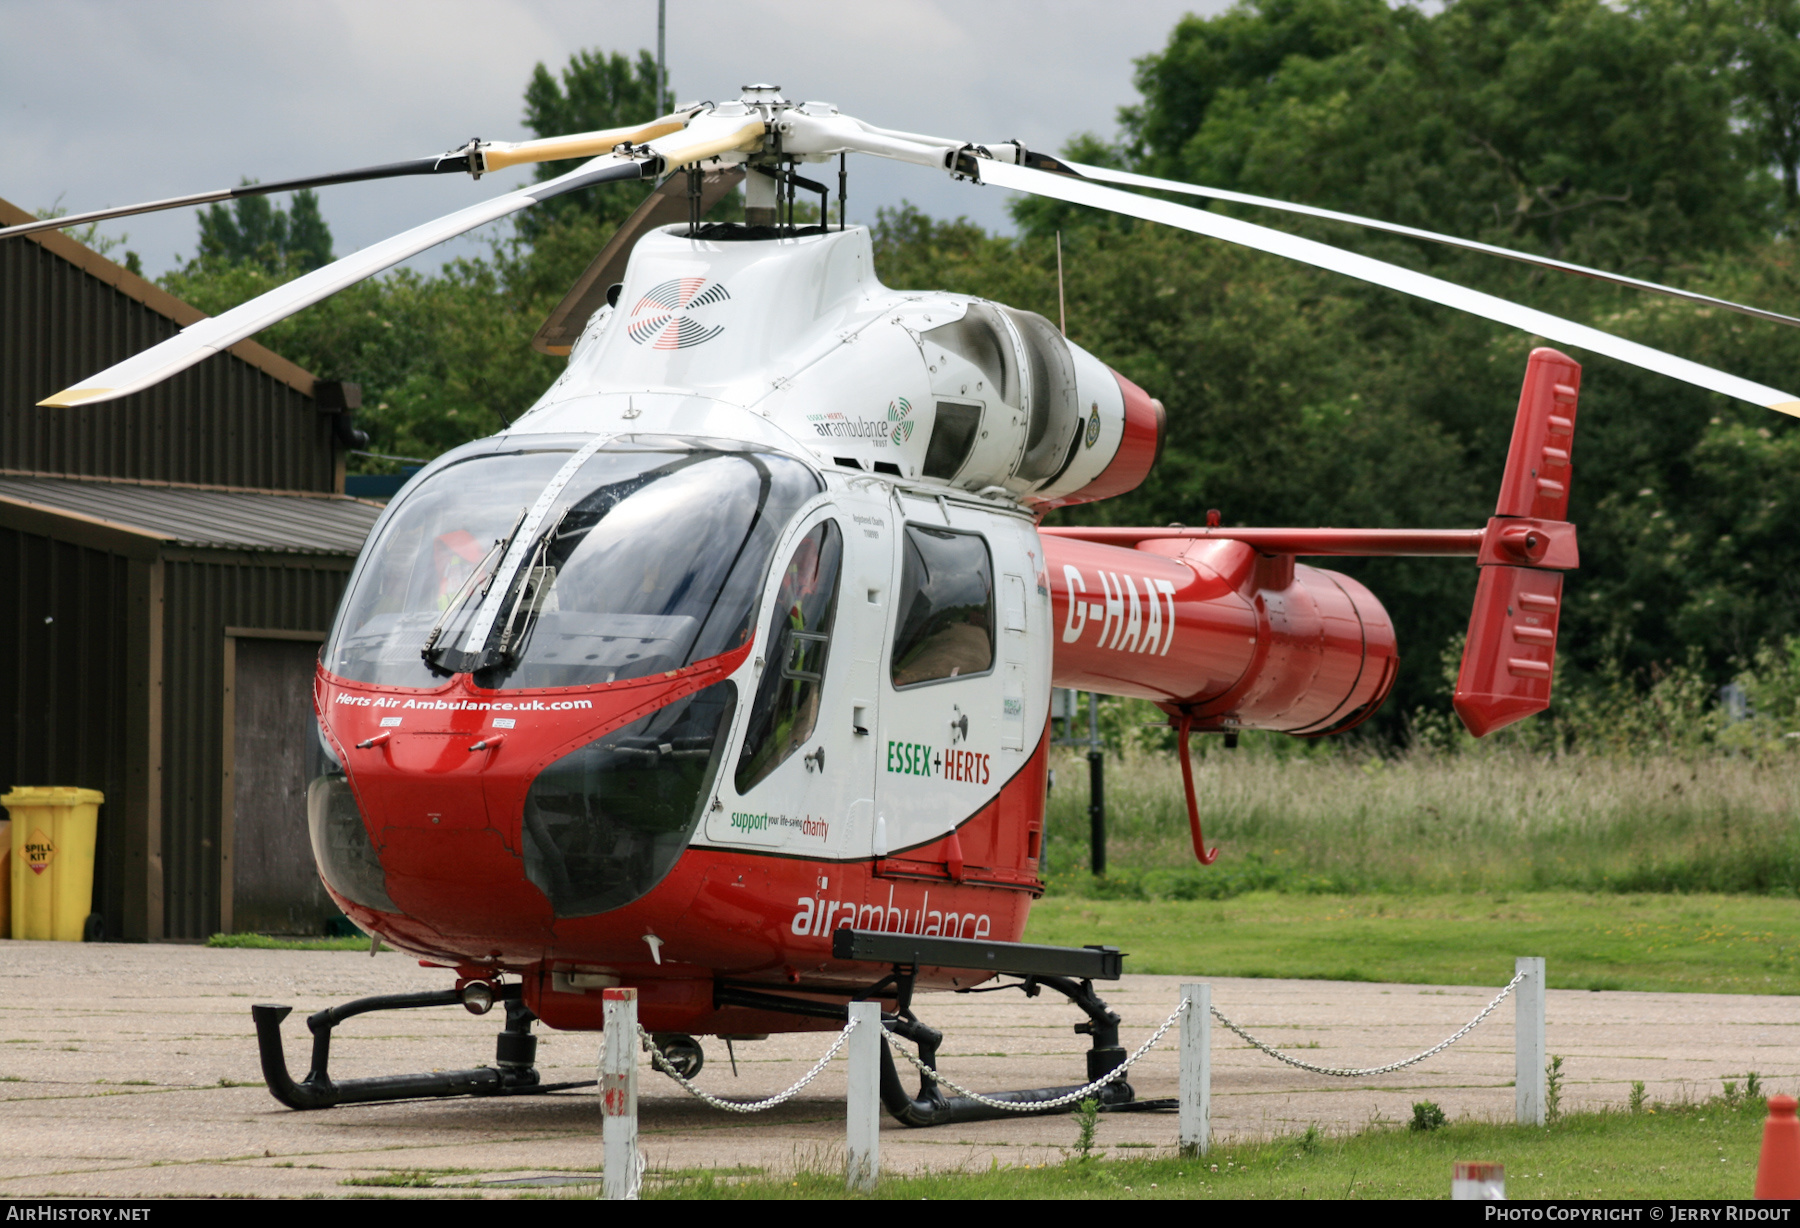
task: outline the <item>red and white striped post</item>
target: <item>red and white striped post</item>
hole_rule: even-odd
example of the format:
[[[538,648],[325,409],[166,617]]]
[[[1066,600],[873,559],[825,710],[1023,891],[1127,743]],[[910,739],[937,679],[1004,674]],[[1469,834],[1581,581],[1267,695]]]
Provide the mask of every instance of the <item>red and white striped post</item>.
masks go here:
[[[599,1079],[603,1113],[603,1195],[606,1200],[633,1200],[639,1196],[638,1177],[637,1080],[638,1037],[637,992],[636,988],[608,988],[603,991],[604,1030]]]

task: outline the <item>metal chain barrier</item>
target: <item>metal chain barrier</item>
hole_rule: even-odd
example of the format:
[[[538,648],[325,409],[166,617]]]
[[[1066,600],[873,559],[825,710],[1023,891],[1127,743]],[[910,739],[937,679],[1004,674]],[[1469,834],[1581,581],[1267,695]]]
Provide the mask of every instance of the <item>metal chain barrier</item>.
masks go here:
[[[1064,1106],[1086,1098],[1103,1087],[1119,1079],[1160,1040],[1190,1006],[1190,1000],[1184,998],[1151,1037],[1120,1065],[1095,1081],[1062,1096],[1050,1100],[1031,1102],[1011,1102],[992,1099],[963,1087],[926,1065],[911,1051],[893,1045],[891,1036],[884,1031],[883,1039],[893,1051],[897,1052],[928,1078],[951,1089],[959,1095],[989,1107],[1016,1112],[1036,1112]]]
[[[735,1113],[753,1113],[770,1109],[790,1099],[817,1077],[842,1048],[859,1023],[852,1017],[831,1047],[801,1079],[784,1091],[763,1100],[747,1103],[720,1098],[703,1091],[676,1071],[673,1065],[654,1043],[650,1033],[640,1024],[638,1030],[641,1043],[650,1056],[653,1065],[671,1078],[688,1093],[713,1107]]]
[[[1526,976],[1522,970],[1467,1024],[1453,1035],[1433,1047],[1414,1056],[1382,1066],[1363,1069],[1335,1068],[1317,1066],[1289,1056],[1252,1036],[1223,1014],[1215,1005],[1210,1012],[1221,1024],[1258,1050],[1284,1063],[1317,1074],[1336,1077],[1361,1077],[1389,1073],[1420,1062],[1442,1051],[1462,1038],[1488,1017]]]

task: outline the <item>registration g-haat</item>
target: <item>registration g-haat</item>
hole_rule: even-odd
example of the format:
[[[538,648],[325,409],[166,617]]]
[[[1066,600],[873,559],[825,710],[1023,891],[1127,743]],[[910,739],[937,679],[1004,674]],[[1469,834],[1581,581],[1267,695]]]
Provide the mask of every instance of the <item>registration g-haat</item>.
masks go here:
[[[1097,600],[1085,600],[1089,588],[1080,568],[1065,563],[1063,570],[1067,590],[1070,594],[1061,640],[1071,644],[1081,641],[1091,622],[1095,629],[1096,647],[1126,652],[1166,656],[1176,632],[1174,583],[1166,579],[1135,577],[1129,573],[1095,569]]]

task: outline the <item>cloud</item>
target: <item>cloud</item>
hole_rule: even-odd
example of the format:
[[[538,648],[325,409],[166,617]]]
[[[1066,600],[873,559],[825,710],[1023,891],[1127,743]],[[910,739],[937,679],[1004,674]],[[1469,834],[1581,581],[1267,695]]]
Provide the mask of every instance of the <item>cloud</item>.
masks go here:
[[[523,139],[522,91],[536,62],[558,69],[580,48],[655,49],[655,0],[597,5],[588,0],[417,0],[211,3],[0,0],[0,109],[11,140],[0,195],[29,210],[60,200],[71,211],[233,185],[243,176],[272,179],[412,157],[481,138]],[[751,80],[773,81],[793,97],[824,99],[878,125],[986,140],[1013,138],[1050,150],[1083,129],[1112,133],[1118,106],[1133,102],[1132,60],[1161,47],[1184,10],[1221,11],[1225,4],[1150,0],[1124,5],[1086,0],[889,0],[877,5],[794,0],[779,4],[669,0],[668,48],[671,85],[682,98],[729,98]],[[528,179],[516,170],[480,181],[427,179],[327,188],[321,202],[342,253]],[[951,182],[945,175],[863,159],[851,168],[851,218],[909,199],[935,215],[967,215],[989,228],[1006,227],[1005,192]],[[153,275],[194,251],[198,237],[194,211],[183,210],[114,222],[107,233],[127,232]],[[477,234],[418,258],[425,267],[484,248]]]

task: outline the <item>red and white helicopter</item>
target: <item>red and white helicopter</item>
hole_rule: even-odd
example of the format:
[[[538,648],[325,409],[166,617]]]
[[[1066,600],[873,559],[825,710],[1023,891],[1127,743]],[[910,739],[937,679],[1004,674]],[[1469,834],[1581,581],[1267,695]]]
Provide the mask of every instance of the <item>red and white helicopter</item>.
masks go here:
[[[365,999],[313,1016],[313,1071],[296,1084],[281,1053],[282,1007],[256,1007],[265,1071],[276,1097],[295,1107],[428,1095],[540,1091],[530,1025],[601,1029],[603,987],[635,986],[642,1018],[684,1072],[699,1068],[698,1034],[735,1037],[841,1026],[847,1000],[879,998],[930,1059],[938,1036],[911,1014],[913,990],[969,988],[1003,971],[1068,994],[1089,1016],[1091,1078],[1120,1064],[1116,1022],[1090,983],[1118,971],[1118,952],[1017,946],[1040,881],[1052,686],[1152,699],[1186,738],[1192,730],[1335,734],[1373,713],[1395,678],[1395,631],[1377,598],[1350,577],[1298,563],[1301,555],[1472,555],[1483,569],[1455,706],[1478,735],[1547,706],[1562,586],[1577,550],[1566,512],[1580,367],[1549,348],[1532,353],[1495,517],[1480,530],[1041,529],[1044,512],[1131,491],[1151,469],[1166,431],[1162,405],[1036,315],[965,295],[891,290],[876,280],[868,231],[843,225],[844,156],[855,152],[1170,225],[1339,271],[1794,415],[1800,399],[1547,314],[1279,231],[1122,189],[1136,186],[1331,217],[1696,300],[1701,296],[1533,256],[1334,213],[1060,161],[1009,143],[983,145],[887,130],[755,85],[734,102],[690,105],[638,127],[516,144],[480,143],[414,162],[150,203],[158,208],[336,182],[589,157],[575,172],[474,205],[345,258],[184,332],[43,403],[76,406],[137,392],[329,294],[451,237],[564,192],[614,180],[664,180],[551,319],[569,348],[566,372],[505,432],[440,456],[394,499],[367,541],[322,654],[314,692],[328,771],[310,786],[309,823],[320,872],[334,899],[363,930],[446,971],[445,991]],[[327,1070],[331,1028],[363,1011],[459,1002],[482,1012],[500,1000],[510,1013],[494,1068],[333,1082]],[[891,1111],[913,1125],[979,1115],[973,1102],[902,1089],[890,1066],[883,1087]],[[838,160],[839,221],[794,225],[795,190],[828,194],[799,168]],[[702,209],[741,180],[746,223],[702,224]],[[134,211],[108,210],[38,225],[62,226]],[[1188,776],[1194,849],[1205,849]],[[1121,1080],[1103,1098],[1115,1106],[1133,1098]]]

